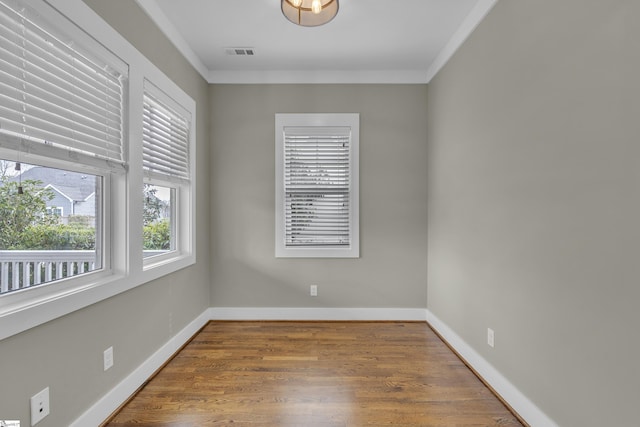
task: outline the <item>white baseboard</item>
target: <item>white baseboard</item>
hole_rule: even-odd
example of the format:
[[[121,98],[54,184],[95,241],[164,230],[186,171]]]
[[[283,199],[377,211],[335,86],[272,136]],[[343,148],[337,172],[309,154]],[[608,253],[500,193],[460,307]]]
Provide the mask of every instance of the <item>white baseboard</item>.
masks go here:
[[[426,321],[425,309],[397,308],[289,308],[267,307],[263,308],[249,307],[215,307],[210,309],[211,320],[292,320],[345,321],[350,320],[373,321]]]
[[[187,326],[179,332],[115,387],[111,390],[73,422],[70,427],[98,426],[103,422],[145,382],[159,368],[204,325],[210,320],[404,320],[408,321],[412,320],[425,321],[425,309],[378,308],[374,309],[358,308],[254,308],[228,308],[210,308],[206,310]]]
[[[185,343],[203,326],[210,320],[210,309],[207,309],[193,321],[179,332],[115,387],[111,390],[77,419],[72,423],[70,427],[75,427],[98,426],[103,422],[123,403],[159,368]]]
[[[70,427],[98,426],[103,422],[145,382],[160,367],[203,326],[210,320],[325,320],[400,321],[427,321],[466,361],[530,426],[559,427],[556,423],[552,420],[514,386],[498,371],[449,327],[428,310],[422,309],[392,308],[248,308],[214,307],[206,310],[172,338],[128,376],[72,423]]]
[[[542,411],[512,384],[497,370],[458,335],[430,311],[426,309],[426,315],[427,321],[460,355],[528,424],[532,427],[558,427],[558,425]]]

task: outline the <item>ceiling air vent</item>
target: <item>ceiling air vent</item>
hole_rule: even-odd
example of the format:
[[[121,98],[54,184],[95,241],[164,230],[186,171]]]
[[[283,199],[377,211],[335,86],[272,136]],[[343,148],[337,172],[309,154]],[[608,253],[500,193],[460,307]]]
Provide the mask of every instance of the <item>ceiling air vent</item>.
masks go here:
[[[227,55],[236,56],[253,56],[254,54],[254,50],[253,48],[241,47],[228,47],[230,48],[225,48],[225,51]]]

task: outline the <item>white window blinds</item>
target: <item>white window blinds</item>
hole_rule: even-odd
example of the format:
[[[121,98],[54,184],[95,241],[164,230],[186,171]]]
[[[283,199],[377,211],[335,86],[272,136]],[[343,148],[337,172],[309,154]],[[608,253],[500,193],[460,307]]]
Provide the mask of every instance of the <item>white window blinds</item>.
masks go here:
[[[26,150],[45,155],[111,169],[123,169],[126,162],[123,133],[123,96],[128,66],[83,32],[81,37],[70,37],[66,29],[73,28],[77,36],[79,30],[61,16],[57,23],[46,21],[23,0],[0,0],[0,145],[14,149]]]
[[[160,94],[149,84],[145,84],[145,89],[143,107],[143,167],[147,176],[154,177],[165,180],[182,182],[189,181],[190,174],[189,161],[189,142],[190,122],[189,115],[181,110],[180,106],[172,104],[170,100],[161,98]]]
[[[350,127],[286,127],[284,131],[284,145],[285,159],[284,174],[285,196],[285,246],[350,246],[350,224]]]
[[[359,256],[359,202],[358,179],[359,115],[355,113],[327,114],[276,114],[276,228],[276,257],[354,258]]]

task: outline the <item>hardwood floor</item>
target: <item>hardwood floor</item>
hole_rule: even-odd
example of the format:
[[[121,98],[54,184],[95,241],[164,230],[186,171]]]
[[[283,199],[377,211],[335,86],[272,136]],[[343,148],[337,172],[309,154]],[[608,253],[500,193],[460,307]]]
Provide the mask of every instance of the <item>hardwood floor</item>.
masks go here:
[[[211,322],[104,426],[114,427],[129,426],[245,426],[294,427],[425,426],[523,426],[450,350],[425,323],[387,322]]]

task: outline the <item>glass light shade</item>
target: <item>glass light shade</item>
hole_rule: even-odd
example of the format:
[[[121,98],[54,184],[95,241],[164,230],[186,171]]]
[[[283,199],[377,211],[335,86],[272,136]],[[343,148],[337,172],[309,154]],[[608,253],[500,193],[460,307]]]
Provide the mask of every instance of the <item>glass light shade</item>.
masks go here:
[[[339,0],[281,0],[281,4],[282,12],[288,20],[298,25],[311,27],[325,24],[332,20],[337,14],[339,7]]]
[[[313,0],[311,5],[312,13],[317,14],[321,13],[322,9],[322,4],[321,0]]]

